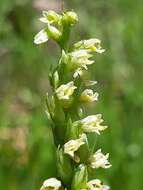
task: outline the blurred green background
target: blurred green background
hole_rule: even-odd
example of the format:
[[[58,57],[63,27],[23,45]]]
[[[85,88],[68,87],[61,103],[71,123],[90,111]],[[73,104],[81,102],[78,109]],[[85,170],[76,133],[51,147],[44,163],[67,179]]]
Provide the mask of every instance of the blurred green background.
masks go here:
[[[33,36],[39,31],[42,26],[38,20],[42,10],[54,9],[60,11],[61,2],[57,0],[0,0],[0,189],[15,190],[24,190],[28,189],[32,190],[39,189],[44,179],[55,175],[54,165],[55,159],[51,133],[45,113],[45,94],[48,90],[49,86],[48,79],[48,73],[51,64],[56,64],[59,57],[59,51],[55,43],[51,42],[49,44],[38,47],[33,44]],[[98,38],[102,40],[102,45],[106,50],[106,54],[96,57],[95,67],[92,67],[93,78],[98,81],[97,89],[100,94],[100,100],[95,107],[91,109],[91,113],[103,113],[104,118],[109,128],[105,133],[98,138],[97,146],[102,147],[103,152],[110,152],[110,159],[113,166],[111,169],[97,172],[101,179],[111,186],[111,189],[120,190],[142,190],[143,186],[143,83],[143,7],[142,0],[133,1],[129,0],[65,0],[65,7],[75,10],[78,14],[81,22],[74,29],[72,35],[72,39],[76,40],[93,37]]]

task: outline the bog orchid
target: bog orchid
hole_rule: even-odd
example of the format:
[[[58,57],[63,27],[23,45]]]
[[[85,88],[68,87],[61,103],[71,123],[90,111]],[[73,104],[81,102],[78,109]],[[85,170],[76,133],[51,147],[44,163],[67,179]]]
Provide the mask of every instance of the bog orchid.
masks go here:
[[[101,113],[88,116],[88,103],[93,103],[98,101],[99,93],[90,88],[97,84],[97,81],[91,80],[89,78],[88,72],[90,72],[89,67],[94,66],[93,53],[102,53],[105,51],[101,46],[101,42],[98,38],[93,38],[85,40],[82,40],[69,46],[69,41],[71,29],[79,20],[77,14],[73,11],[65,11],[61,14],[51,10],[48,11],[43,11],[40,21],[44,24],[44,28],[34,37],[34,43],[38,45],[39,44],[46,43],[50,39],[54,40],[59,46],[61,51],[61,55],[58,64],[51,66],[51,70],[49,72],[49,81],[51,86],[50,91],[47,95],[46,100],[47,108],[46,112],[54,139],[54,145],[56,149],[56,164],[52,166],[55,167],[57,172],[54,177],[45,180],[40,190],[108,190],[109,186],[105,185],[98,179],[88,180],[92,178],[92,173],[90,173],[92,169],[103,168],[107,169],[107,168],[111,167],[109,160],[109,154],[104,155],[99,148],[94,154],[95,148],[90,149],[93,145],[89,133],[92,133],[98,137],[96,134],[100,135],[107,127],[106,125],[100,125],[103,121]]]
[[[85,133],[84,135],[83,133],[79,139],[71,140],[64,144],[64,153],[69,155],[74,158],[74,152],[78,150],[79,149],[81,145],[85,144],[86,137]]]
[[[98,115],[92,115],[80,120],[79,123],[80,124],[82,129],[83,129],[83,131],[88,133],[93,132],[98,133],[96,134],[100,135],[100,131],[102,131],[106,129],[108,127],[106,126],[99,125],[103,122],[102,115],[100,114],[96,114]]]
[[[111,166],[111,165],[108,160],[109,156],[108,152],[105,156],[101,151],[101,149],[100,149],[96,152],[94,152],[96,153],[92,155],[89,160],[90,160],[90,166],[93,168],[99,168],[99,167],[104,168],[107,169],[105,168],[110,168]]]
[[[84,102],[90,103],[98,100],[98,96],[100,95],[96,92],[94,94],[93,90],[89,89],[84,90],[81,94],[80,99],[80,100]]]
[[[74,84],[72,80],[71,82],[70,82],[66,84],[61,85],[60,87],[56,89],[56,93],[59,100],[67,100],[71,97],[74,92],[74,90],[78,87],[74,86]]]

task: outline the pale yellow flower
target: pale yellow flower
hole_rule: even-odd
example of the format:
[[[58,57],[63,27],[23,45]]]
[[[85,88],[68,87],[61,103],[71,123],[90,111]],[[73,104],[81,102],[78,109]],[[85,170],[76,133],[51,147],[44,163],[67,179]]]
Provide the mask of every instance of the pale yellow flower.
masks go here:
[[[85,49],[89,51],[90,52],[94,51],[98,53],[103,53],[105,50],[101,48],[101,41],[99,39],[93,38],[94,39],[84,40],[80,41],[75,44],[74,45],[75,48],[78,49]]]
[[[99,94],[96,92],[94,94],[93,90],[89,89],[84,90],[81,94],[80,99],[80,100],[84,102],[90,103],[94,101],[97,101],[98,99]]]
[[[72,81],[66,84],[61,85],[60,87],[56,89],[56,94],[59,100],[69,100],[72,95],[74,92],[74,90],[78,87],[74,86],[74,82]]]
[[[59,190],[61,186],[61,181],[60,181],[55,178],[50,178],[46,180],[45,180],[41,188],[39,189],[42,190]]]
[[[80,147],[81,146],[84,144],[85,144],[86,139],[86,135],[84,134],[82,134],[79,139],[77,139],[73,140],[73,139],[67,142],[64,146],[64,153],[70,155],[73,159],[75,155],[74,154]]]
[[[96,114],[98,115],[92,115],[85,118],[79,121],[79,124],[80,122],[82,128],[84,132],[91,133],[89,132],[94,132],[100,135],[100,131],[102,131],[106,129],[108,127],[106,126],[99,125],[103,122],[102,115],[100,114]]]
[[[100,149],[92,155],[89,159],[90,163],[90,166],[93,168],[101,168],[99,167],[103,168],[107,169],[105,168],[110,168],[111,166],[111,165],[109,161],[108,162],[109,154],[108,152],[105,156],[101,151],[101,149]]]
[[[108,190],[111,188],[109,186],[105,185],[103,185],[101,181],[98,179],[94,179],[90,181],[87,183],[87,186],[88,190]]]

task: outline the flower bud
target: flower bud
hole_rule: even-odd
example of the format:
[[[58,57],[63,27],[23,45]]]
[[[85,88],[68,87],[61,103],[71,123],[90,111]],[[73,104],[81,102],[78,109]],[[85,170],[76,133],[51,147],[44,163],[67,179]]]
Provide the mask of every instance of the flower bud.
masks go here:
[[[91,167],[94,168],[101,168],[99,167],[104,168],[106,169],[111,167],[111,165],[108,160],[109,156],[109,154],[104,155],[101,151],[101,149],[100,149],[89,158],[90,164]]]
[[[73,179],[72,183],[71,190],[75,190],[88,189],[86,188],[87,186],[87,182],[88,176],[87,169],[85,165],[81,164],[77,169],[77,171],[76,171],[74,176]]]
[[[59,83],[59,75],[57,71],[55,72],[54,72],[53,76],[53,80],[54,88],[57,88]]]
[[[97,92],[93,93],[93,90],[89,89],[87,89],[83,91],[80,97],[80,100],[86,103],[90,103],[94,101],[97,101],[98,99],[99,94]]]
[[[49,36],[50,37],[55,40],[58,41],[59,40],[61,36],[61,32],[55,27],[49,24],[48,24],[46,29]]]
[[[98,179],[94,179],[90,181],[87,183],[88,190],[108,190],[111,188],[109,186],[105,185],[103,185],[101,181]]]
[[[77,139],[79,136],[79,128],[77,127],[77,123],[76,122],[72,123],[72,121],[70,117],[67,123],[66,134],[66,140],[73,139]]]
[[[55,178],[52,178],[45,180],[41,188],[39,189],[42,190],[59,190],[61,186],[61,181],[60,181]]]

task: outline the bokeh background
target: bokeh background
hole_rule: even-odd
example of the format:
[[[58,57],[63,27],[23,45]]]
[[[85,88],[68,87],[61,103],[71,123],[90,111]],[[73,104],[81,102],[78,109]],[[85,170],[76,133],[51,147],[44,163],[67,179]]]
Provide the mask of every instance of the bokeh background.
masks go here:
[[[61,2],[57,0],[0,0],[0,189],[13,190],[38,190],[44,179],[55,175],[55,160],[50,129],[45,113],[45,94],[48,90],[49,86],[48,79],[48,73],[51,64],[56,64],[59,57],[59,51],[56,45],[52,41],[47,45],[36,47],[33,43],[33,36],[39,31],[42,26],[38,20],[42,10],[47,10],[52,9],[60,11],[61,7]],[[78,14],[81,22],[74,29],[72,35],[72,39],[76,40],[93,37],[102,39],[102,45],[106,50],[105,54],[96,57],[96,63],[92,70],[93,78],[99,81],[97,87],[100,94],[100,100],[91,112],[103,113],[106,123],[110,127],[107,131],[101,135],[97,142],[102,148],[104,152],[110,152],[110,156],[113,167],[111,169],[97,172],[101,179],[111,186],[112,189],[121,190],[142,190],[143,186],[143,36],[143,7],[142,0],[132,1],[128,0],[65,0],[65,7],[75,10]]]

